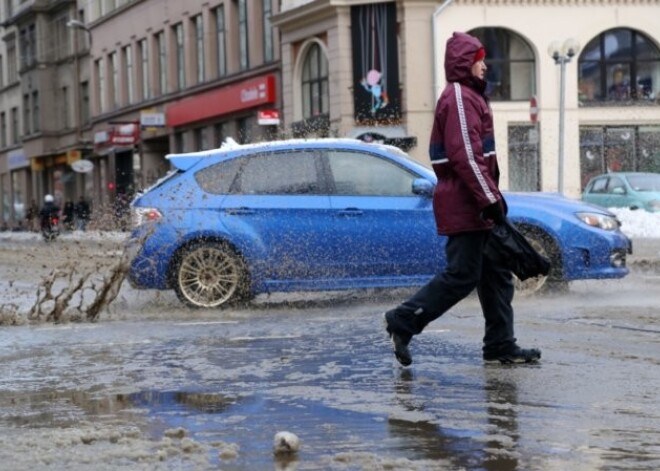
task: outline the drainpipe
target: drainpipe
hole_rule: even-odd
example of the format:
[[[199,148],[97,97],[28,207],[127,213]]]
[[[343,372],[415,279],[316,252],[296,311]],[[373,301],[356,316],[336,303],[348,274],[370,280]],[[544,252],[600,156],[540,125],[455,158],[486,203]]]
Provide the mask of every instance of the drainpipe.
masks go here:
[[[432,60],[433,68],[433,86],[434,104],[439,97],[440,84],[438,82],[438,73],[436,72],[438,68],[436,49],[438,42],[439,33],[436,27],[436,18],[449,6],[453,3],[453,0],[445,0],[442,4],[437,7],[432,16],[432,52],[433,56]]]

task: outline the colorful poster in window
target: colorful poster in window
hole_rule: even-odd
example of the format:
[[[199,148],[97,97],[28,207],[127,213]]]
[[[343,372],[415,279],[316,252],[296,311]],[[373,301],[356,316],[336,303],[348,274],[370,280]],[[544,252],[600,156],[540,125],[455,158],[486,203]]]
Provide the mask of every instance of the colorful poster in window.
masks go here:
[[[389,124],[396,123],[400,117],[400,98],[398,66],[396,3],[382,3],[356,6],[351,7],[352,22],[353,80],[355,120],[361,124]]]

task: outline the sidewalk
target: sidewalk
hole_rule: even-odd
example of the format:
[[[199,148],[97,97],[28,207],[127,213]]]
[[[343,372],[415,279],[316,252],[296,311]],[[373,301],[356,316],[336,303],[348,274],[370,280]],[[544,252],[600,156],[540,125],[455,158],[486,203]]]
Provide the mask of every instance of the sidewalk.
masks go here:
[[[72,231],[62,232],[55,242],[62,241],[67,241],[99,243],[110,243],[117,244],[122,242],[129,237],[130,232],[88,230],[90,231]],[[39,242],[43,241],[42,237],[40,232],[18,231],[6,231],[0,233],[0,243],[22,243],[35,241]]]
[[[633,244],[633,253],[627,257],[627,264],[631,271],[639,271],[660,273],[660,238],[632,238]]]

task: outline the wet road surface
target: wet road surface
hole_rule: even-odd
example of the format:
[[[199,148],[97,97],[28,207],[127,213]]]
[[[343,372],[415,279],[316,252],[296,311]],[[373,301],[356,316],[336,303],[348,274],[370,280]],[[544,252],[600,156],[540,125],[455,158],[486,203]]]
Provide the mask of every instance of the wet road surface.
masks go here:
[[[639,270],[623,280],[574,282],[569,292],[556,296],[518,297],[515,302],[519,343],[543,349],[541,364],[515,367],[483,365],[479,343],[484,331],[477,299],[467,298],[413,341],[414,366],[404,369],[395,362],[382,327],[381,313],[410,293],[402,291],[263,296],[248,308],[213,311],[185,310],[172,293],[138,292],[125,285],[96,323],[16,322],[8,307],[34,303],[35,286],[57,266],[62,270],[95,271],[94,279],[103,280],[104,270],[122,252],[106,239],[96,244],[62,240],[48,247],[30,240],[12,245],[3,241],[0,281],[4,295],[0,331],[0,469],[22,470],[209,469],[238,470],[298,469],[395,470],[651,470],[660,469],[660,415],[657,398],[660,385],[660,279],[655,268],[657,259],[639,259]],[[300,452],[286,461],[272,457],[273,434],[283,429],[297,434],[303,443]],[[656,244],[648,244],[647,252],[658,256]]]
[[[249,308],[220,311],[184,310],[172,294],[136,292],[125,286],[110,310],[96,323],[0,327],[0,463],[12,463],[7,469],[141,469],[306,470],[329,469],[366,470],[595,470],[660,470],[660,412],[657,392],[660,388],[660,281],[655,274],[634,274],[624,280],[574,283],[567,294],[515,299],[519,344],[543,349],[543,360],[537,365],[509,367],[484,365],[481,358],[482,321],[476,298],[468,298],[413,340],[414,364],[408,369],[396,365],[383,330],[381,313],[407,293],[373,293],[312,297],[312,302],[284,303],[288,296],[263,298]],[[284,429],[300,436],[302,449],[288,461],[275,460],[272,451],[273,434]]]

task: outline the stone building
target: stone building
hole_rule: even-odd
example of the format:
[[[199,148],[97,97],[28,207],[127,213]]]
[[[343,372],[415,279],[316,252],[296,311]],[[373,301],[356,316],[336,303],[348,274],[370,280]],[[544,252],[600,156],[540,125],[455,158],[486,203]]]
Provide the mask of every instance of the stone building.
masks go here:
[[[132,193],[150,185],[169,169],[165,154],[218,147],[227,136],[240,142],[287,137],[339,136],[389,142],[409,151],[411,157],[425,163],[435,101],[445,84],[443,66],[444,44],[453,31],[467,31],[481,38],[487,49],[488,80],[504,189],[524,191],[561,191],[576,198],[591,174],[615,170],[660,171],[660,5],[659,0],[185,0],[6,0],[0,4],[0,180],[0,223],[11,228],[22,222],[31,199],[40,202],[45,193],[53,193],[60,202],[84,195],[92,200],[95,208],[124,208]]]
[[[383,140],[412,146],[410,155],[425,163],[435,102],[445,84],[443,66],[445,43],[454,31],[469,32],[479,37],[486,46],[489,88],[495,119],[497,149],[503,172],[503,188],[524,191],[562,191],[569,196],[577,197],[590,175],[611,170],[640,170],[660,172],[660,21],[660,2],[653,0],[410,0],[385,1],[317,0],[283,0],[281,12],[271,20],[281,30],[283,119],[295,129],[321,129],[322,134],[349,136]],[[555,42],[562,58],[562,48],[569,38],[582,45],[565,65],[564,112],[560,112],[561,68],[546,51]],[[563,158],[559,158],[560,113],[564,123]],[[530,109],[533,96],[537,104],[536,123],[532,122]],[[317,84],[320,94],[309,89]]]

